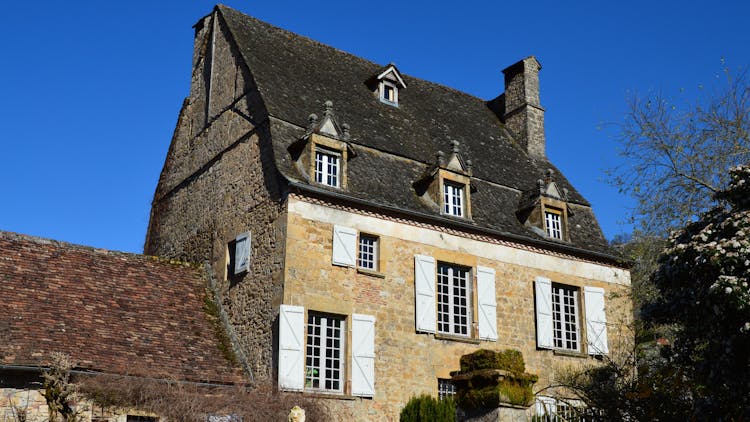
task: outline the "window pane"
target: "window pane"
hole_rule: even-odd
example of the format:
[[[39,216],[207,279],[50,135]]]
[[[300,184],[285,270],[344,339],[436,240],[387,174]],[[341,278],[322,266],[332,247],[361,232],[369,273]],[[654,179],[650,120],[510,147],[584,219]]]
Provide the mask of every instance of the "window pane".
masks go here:
[[[448,334],[467,336],[471,335],[469,329],[471,320],[470,311],[470,285],[469,270],[462,267],[441,263],[439,263],[438,268],[437,293],[438,325],[438,332]]]

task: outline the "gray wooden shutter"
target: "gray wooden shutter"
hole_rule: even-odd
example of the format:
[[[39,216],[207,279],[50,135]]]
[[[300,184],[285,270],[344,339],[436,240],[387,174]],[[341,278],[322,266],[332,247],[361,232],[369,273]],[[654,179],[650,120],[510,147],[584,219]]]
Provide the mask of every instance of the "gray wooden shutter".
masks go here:
[[[234,274],[237,275],[243,272],[247,272],[250,268],[251,242],[251,237],[250,232],[245,232],[237,235],[235,242],[235,251]]]
[[[537,336],[537,347],[542,348],[553,348],[553,329],[551,280],[544,277],[537,277],[535,281]]]
[[[604,289],[593,287],[584,287],[585,316],[586,322],[586,330],[589,355],[600,355],[608,353],[608,346],[605,307]]]
[[[497,324],[496,303],[495,270],[491,268],[477,266],[477,288],[478,310],[478,324],[479,338],[485,340],[498,341]]]
[[[279,389],[284,390],[302,391],[304,387],[304,308],[300,306],[286,305],[280,305],[279,324],[279,352],[278,381]]]
[[[432,256],[415,255],[415,317],[416,331],[421,332],[435,333],[436,327],[436,297],[435,293],[436,283],[436,261]]]
[[[352,383],[351,394],[355,396],[373,397],[375,393],[375,374],[374,370],[375,354],[374,344],[375,338],[375,317],[370,315],[352,314]]]
[[[355,229],[347,227],[335,225],[333,231],[333,244],[332,263],[336,265],[349,266],[353,267],[356,266],[357,250],[357,232]]]

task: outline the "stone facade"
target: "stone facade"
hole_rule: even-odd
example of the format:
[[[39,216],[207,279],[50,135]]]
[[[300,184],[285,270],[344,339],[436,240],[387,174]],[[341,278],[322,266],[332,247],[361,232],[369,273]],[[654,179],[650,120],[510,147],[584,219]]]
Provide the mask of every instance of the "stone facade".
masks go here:
[[[450,372],[459,369],[459,357],[482,348],[497,350],[512,348],[522,352],[528,372],[539,375],[538,387],[552,384],[557,369],[597,362],[585,349],[585,324],[579,320],[581,353],[537,349],[534,280],[541,276],[583,292],[584,286],[604,289],[610,351],[630,340],[625,326],[630,322],[629,273],[616,259],[595,249],[605,243],[588,204],[574,190],[565,204],[576,226],[570,237],[556,242],[526,230],[514,213],[524,188],[535,186],[538,168],[504,169],[492,181],[480,177],[494,162],[466,176],[466,196],[477,182],[477,197],[466,197],[466,219],[453,219],[440,215],[442,192],[433,192],[433,201],[425,206],[412,186],[432,164],[352,141],[347,137],[317,133],[294,119],[269,114],[269,80],[261,81],[247,63],[250,47],[238,48],[237,38],[281,33],[275,28],[228,25],[226,19],[243,20],[239,14],[221,6],[197,24],[191,93],[184,104],[154,198],[145,253],[196,262],[208,261],[218,275],[221,298],[255,381],[276,382],[279,378],[279,306],[302,306],[304,322],[310,311],[340,317],[345,323],[343,387],[339,393],[321,395],[344,414],[355,412],[364,420],[397,420],[400,410],[412,395],[437,394],[439,379],[450,379]],[[470,269],[471,334],[466,338],[420,333],[415,328],[415,254]],[[524,161],[510,159],[514,164],[545,165],[543,111],[539,103],[538,62],[532,56],[507,69],[504,121],[524,151],[503,137],[505,127],[490,119],[487,128],[497,128],[492,142],[508,142],[504,155],[520,154]],[[375,317],[374,353],[375,391],[371,399],[352,395],[352,320],[355,313]],[[332,264],[334,226],[342,226],[379,238],[378,269],[371,271]],[[478,309],[476,273],[479,266],[495,270],[497,341],[480,340],[476,333]],[[326,137],[341,148],[345,182],[337,189],[313,183],[314,147]],[[250,271],[235,277],[229,267],[232,242],[238,234],[250,231],[252,242]],[[383,164],[383,173],[408,174],[397,188],[406,193],[381,206],[373,199],[389,195],[388,185],[373,179],[368,159]],[[295,99],[330,95],[312,90],[274,97],[276,113]],[[401,112],[414,104],[419,82],[411,82],[400,100]],[[484,103],[467,99],[466,110],[480,107],[476,118],[496,119]],[[295,40],[298,48],[324,48],[309,40]],[[524,181],[501,186],[502,177],[523,177]],[[325,50],[320,54],[334,63],[339,53]],[[278,50],[279,56],[298,59],[301,55]],[[283,71],[271,63],[265,77]],[[364,186],[370,187],[382,196],[369,196]],[[354,87],[365,89],[366,74]],[[491,219],[503,207],[503,215],[505,219]],[[378,127],[374,118],[361,126]],[[294,36],[282,33],[278,39],[291,40]],[[422,92],[433,93],[440,89],[430,86]],[[395,114],[398,110],[385,109],[381,115]],[[377,102],[368,91],[365,101]],[[473,159],[484,159],[475,149]],[[304,114],[295,108],[289,115]],[[436,217],[424,215],[437,209]],[[256,66],[271,62],[258,59]],[[346,56],[357,66],[363,63]]]
[[[191,94],[183,106],[154,200],[144,253],[196,262],[210,261],[216,274],[225,310],[240,341],[255,380],[271,379],[273,324],[281,299],[285,223],[282,186],[272,165],[270,142],[267,127],[257,122],[263,121],[263,110],[251,77],[240,64],[223,28],[214,18],[207,18],[203,25],[196,28],[196,58],[193,69]],[[237,235],[247,231],[252,233],[252,270],[235,277],[228,269],[228,245]]]
[[[374,315],[376,319],[375,360],[376,396],[372,399],[359,399],[341,402],[371,416],[371,420],[395,420],[410,397],[424,393],[436,396],[438,378],[449,379],[451,371],[459,370],[459,357],[481,348],[499,351],[510,348],[520,350],[526,362],[527,372],[539,375],[538,388],[553,384],[555,369],[594,363],[595,359],[584,353],[572,354],[537,349],[534,306],[534,278],[543,275],[557,282],[582,289],[586,286],[604,288],[606,292],[608,331],[611,347],[627,343],[629,334],[627,327],[632,314],[628,297],[629,275],[627,271],[569,256],[558,256],[489,238],[475,236],[441,227],[415,224],[409,221],[296,196],[289,199],[285,267],[284,303],[303,306],[307,310],[336,314],[350,318],[353,313]],[[480,341],[476,338],[456,339],[415,332],[415,313],[414,258],[416,254],[434,256],[438,261],[458,264],[474,269],[482,265],[496,270],[498,342]],[[363,271],[331,264],[334,225],[345,225],[380,238],[379,274],[374,275]],[[472,301],[475,324],[477,312],[475,296]]]

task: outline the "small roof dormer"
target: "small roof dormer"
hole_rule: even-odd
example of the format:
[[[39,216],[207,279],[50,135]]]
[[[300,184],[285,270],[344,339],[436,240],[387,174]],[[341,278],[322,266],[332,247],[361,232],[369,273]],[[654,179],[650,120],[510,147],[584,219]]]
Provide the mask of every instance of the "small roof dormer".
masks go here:
[[[393,106],[399,107],[399,90],[407,87],[400,73],[394,64],[391,63],[381,69],[366,82],[369,87],[376,93],[381,102]]]

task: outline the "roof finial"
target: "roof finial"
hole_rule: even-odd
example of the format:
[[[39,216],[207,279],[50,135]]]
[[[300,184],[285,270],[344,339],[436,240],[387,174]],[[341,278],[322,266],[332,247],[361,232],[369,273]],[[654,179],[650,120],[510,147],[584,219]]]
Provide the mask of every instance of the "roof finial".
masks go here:
[[[542,179],[538,179],[537,182],[538,188],[540,193],[543,193],[544,191],[545,184],[543,180]]]
[[[312,113],[308,116],[309,128],[313,128],[317,122],[318,118],[318,116],[314,113]]]
[[[554,172],[553,170],[548,168],[545,173],[547,183],[551,183],[553,181],[554,177]]]
[[[460,144],[459,141],[455,140],[453,140],[452,142],[451,140],[452,147],[452,151],[454,154],[458,154],[459,152],[459,148]]]
[[[326,117],[330,117],[333,113],[333,103],[331,100],[327,100],[324,104],[325,110],[324,114]]]
[[[445,164],[444,153],[441,151],[436,152],[437,164],[441,167],[443,167]]]
[[[343,139],[348,140],[350,137],[350,125],[346,123],[343,123],[341,127],[342,127],[343,133]]]
[[[466,160],[466,172],[469,173],[470,176],[472,172],[472,161],[470,160]]]

